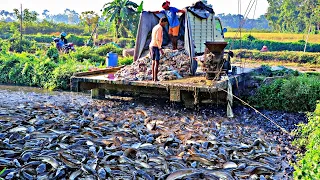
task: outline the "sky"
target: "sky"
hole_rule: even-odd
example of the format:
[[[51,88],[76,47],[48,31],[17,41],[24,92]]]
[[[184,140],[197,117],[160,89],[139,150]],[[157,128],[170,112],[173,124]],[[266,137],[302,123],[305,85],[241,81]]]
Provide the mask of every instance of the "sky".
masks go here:
[[[49,14],[55,14],[62,13],[67,8],[75,11],[79,13],[86,11],[92,10],[98,12],[100,12],[104,4],[112,0],[0,0],[0,10],[6,10],[11,12],[15,8],[20,9],[20,3],[25,8],[36,11],[40,14],[42,13],[44,9],[48,9],[50,11]],[[227,14],[238,14],[238,0],[208,0],[208,3],[212,4],[214,11],[218,14],[224,13]],[[255,15],[254,14],[254,5],[248,17],[251,18],[256,18],[266,13],[268,6],[267,0],[257,0],[258,2]],[[144,0],[144,10],[157,10],[161,9],[161,5],[165,0]],[[190,5],[197,0],[170,0],[172,7],[182,8]],[[241,0],[241,13],[243,16],[249,4],[249,2],[254,0]],[[142,0],[131,0],[139,4]]]

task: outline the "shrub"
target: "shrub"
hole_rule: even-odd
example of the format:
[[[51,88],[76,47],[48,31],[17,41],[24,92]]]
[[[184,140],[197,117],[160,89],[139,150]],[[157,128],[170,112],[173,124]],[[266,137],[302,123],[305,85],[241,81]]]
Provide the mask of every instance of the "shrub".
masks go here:
[[[72,42],[74,44],[78,46],[82,46],[85,45],[86,40],[87,40],[91,37],[81,36],[77,36],[73,34],[69,34],[66,38],[68,39],[68,42]]]
[[[121,65],[129,65],[133,63],[133,57],[121,57],[123,58],[119,58],[118,64]]]
[[[52,43],[53,41],[53,37],[58,37],[54,35],[53,35],[35,34],[37,35],[24,35],[25,38],[30,41],[34,41],[33,40],[39,43]],[[86,40],[90,38],[89,36],[79,36],[72,34],[68,34],[66,38],[68,39],[68,42],[72,42],[74,44],[78,46],[82,46],[85,45]]]
[[[119,54],[117,55],[122,55],[122,49],[118,47],[113,44],[108,44],[101,46],[96,49],[95,51],[98,55],[106,57],[109,52],[113,52]]]
[[[26,53],[21,53],[23,54],[3,54],[2,58],[0,60],[0,70],[1,74],[0,77],[0,82],[3,83],[7,83],[32,86],[34,83],[32,79],[35,73],[34,72],[35,57]]]
[[[10,83],[9,75],[11,68],[17,66],[15,65],[19,63],[19,60],[18,59],[14,57],[10,58],[8,58],[4,56],[1,57],[0,70],[0,83]]]
[[[38,85],[33,82],[33,77],[35,73],[34,66],[33,62],[31,61],[29,61],[24,63],[23,68],[21,74],[22,74],[22,78],[20,84],[23,85],[33,86],[36,85]]]
[[[46,56],[55,61],[57,61],[59,57],[59,52],[56,47],[52,46],[47,50]]]
[[[71,57],[80,62],[88,61],[90,62],[94,62],[100,64],[105,62],[105,58],[100,56],[95,52],[94,48],[90,47],[78,47],[76,52],[71,52],[70,55]]]
[[[309,116],[308,124],[300,124],[298,128],[294,133],[298,138],[292,143],[305,150],[306,150],[303,156],[300,156],[299,161],[295,165],[294,179],[304,179],[308,180],[315,179],[320,179],[320,165],[319,167],[320,161],[320,125],[319,127],[320,121],[320,103],[318,103],[316,110],[311,114]]]
[[[53,42],[53,36],[49,35],[46,35],[39,34],[35,35],[24,35],[25,38],[30,41],[34,41],[33,40],[40,43],[49,43]]]
[[[135,40],[130,38],[121,38],[117,40],[117,45],[118,43],[120,47],[125,48],[130,48],[134,47],[135,43]]]
[[[35,41],[31,41],[23,38],[21,42],[20,39],[16,38],[12,38],[11,40],[10,38],[9,46],[9,50],[11,51],[18,52],[22,52],[24,51],[32,53],[36,51],[36,44],[35,46],[36,42]]]
[[[38,56],[24,52],[20,54],[14,53],[1,52],[0,61],[0,83],[6,83],[23,85],[34,86],[42,87],[52,89],[58,89],[69,90],[70,86],[70,78],[74,72],[83,70],[93,65],[87,62],[83,63],[82,62],[78,62],[68,54],[64,54],[56,60],[56,62],[46,57],[44,50],[37,52]]]
[[[316,107],[316,101],[320,99],[320,76],[309,76],[305,75],[303,76],[294,77],[290,77],[287,79],[280,79],[276,80],[270,84],[263,85],[259,88],[254,96],[249,97],[249,101],[257,107],[267,109],[282,110],[295,112],[306,111],[314,111]]]
[[[250,34],[245,34],[243,37],[244,40],[252,41],[257,39],[256,38]]]
[[[3,50],[0,50],[0,54],[2,52],[5,52],[9,50],[10,45],[8,41],[2,40],[0,38],[0,49],[1,49]]]
[[[67,62],[61,63],[60,63],[58,67],[54,69],[54,70],[52,73],[52,79],[49,80],[51,81],[47,84],[46,88],[51,89],[51,90],[59,88],[60,89],[66,90],[70,90],[70,79],[73,74],[74,73],[78,71],[77,68],[77,66],[79,63],[70,59],[69,59],[65,61]]]
[[[49,83],[52,77],[52,73],[57,66],[58,66],[56,63],[49,59],[39,59],[38,58],[39,62],[35,64],[35,76],[33,76],[33,81],[40,87],[46,87],[47,85],[47,83]]]

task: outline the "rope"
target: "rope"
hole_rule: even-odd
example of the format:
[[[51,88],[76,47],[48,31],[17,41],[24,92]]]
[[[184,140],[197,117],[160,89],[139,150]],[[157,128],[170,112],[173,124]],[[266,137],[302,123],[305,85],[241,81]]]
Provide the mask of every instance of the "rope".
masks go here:
[[[243,21],[241,21],[241,16],[238,17],[240,18],[239,25],[239,31],[238,30],[234,37],[229,48],[229,52],[231,50],[234,44],[234,42],[239,33],[240,33],[240,50],[242,49],[242,45],[241,36],[242,38],[241,29],[242,27],[245,23],[247,19],[249,14],[251,11],[253,6],[255,5],[254,16],[255,16],[257,4],[259,2],[256,0],[250,0],[250,1],[247,7],[245,12]],[[239,16],[241,13],[241,0],[238,0],[238,10]],[[244,63],[241,59],[241,55],[240,58],[240,67],[245,68],[246,61],[246,59]],[[250,33],[251,35],[251,32]]]
[[[244,23],[245,18],[243,21],[241,20],[241,16],[239,16],[239,31],[235,34],[234,38],[236,38],[239,32],[241,33],[241,28]],[[249,14],[248,13],[250,13],[251,9],[250,7],[250,10],[249,9],[251,2],[252,4],[252,0],[250,0],[249,4],[245,12],[244,17],[245,17]],[[238,0],[238,15],[242,15],[241,14],[241,0]],[[249,12],[247,11],[249,10],[249,11]],[[251,6],[252,8],[252,5]]]
[[[254,20],[256,12],[257,4],[258,0],[255,0],[254,4],[255,2],[255,7],[253,16],[253,20]],[[252,29],[250,30],[250,34],[251,36]]]
[[[264,117],[264,118],[268,120],[274,124],[276,126],[283,132],[287,134],[291,134],[289,132],[279,125],[274,121],[273,120],[269,118],[265,115],[252,106],[248,103],[238,97],[233,94],[231,94],[227,91],[223,89],[219,88],[217,88],[231,95],[240,101],[245,105],[246,105],[251,108],[257,113]]]
[[[241,4],[241,0],[239,0],[239,13],[238,11],[239,19],[239,31],[238,31],[240,34],[240,52],[242,49],[242,30],[241,32],[242,27],[241,22],[242,22],[241,15],[241,11],[242,7]],[[240,65],[242,68],[242,61],[240,56]],[[250,0],[250,3],[248,4],[250,4],[252,0]],[[237,36],[237,32],[236,35],[234,36]],[[246,11],[245,14],[247,11],[246,9]]]
[[[240,26],[239,24],[239,32],[238,30],[234,37],[232,42],[229,48],[229,50],[232,49],[233,43],[234,45],[234,40],[235,40],[239,33],[240,31],[240,42],[241,40],[241,29],[244,24],[245,24],[248,14],[250,13],[255,1],[257,1],[255,0],[254,1],[252,4],[252,1],[254,0],[251,0],[250,0],[249,5],[248,5],[245,13],[244,16],[245,17],[244,20],[239,22]],[[238,2],[238,6],[242,7],[241,6],[241,1],[239,0]],[[239,9],[238,10],[239,12]],[[240,16],[240,13],[239,14]]]

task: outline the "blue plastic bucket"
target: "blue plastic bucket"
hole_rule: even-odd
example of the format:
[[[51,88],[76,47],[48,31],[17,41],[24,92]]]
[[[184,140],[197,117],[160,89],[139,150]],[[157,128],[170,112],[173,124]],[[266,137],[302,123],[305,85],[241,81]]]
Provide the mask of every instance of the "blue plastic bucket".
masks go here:
[[[118,54],[116,53],[109,52],[107,55],[106,62],[106,66],[109,67],[116,67],[118,64]]]

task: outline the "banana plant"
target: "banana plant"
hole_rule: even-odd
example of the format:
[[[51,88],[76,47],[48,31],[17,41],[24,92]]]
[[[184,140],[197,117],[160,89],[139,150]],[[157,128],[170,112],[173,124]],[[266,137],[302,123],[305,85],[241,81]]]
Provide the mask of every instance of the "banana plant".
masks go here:
[[[102,10],[103,12],[103,16],[105,16],[107,21],[115,23],[116,27],[115,28],[115,34],[118,38],[126,33],[131,34],[126,31],[135,31],[136,29],[136,24],[138,23],[134,23],[138,18],[143,9],[143,0],[139,5],[129,0],[114,0],[114,1],[107,3],[104,5]]]

